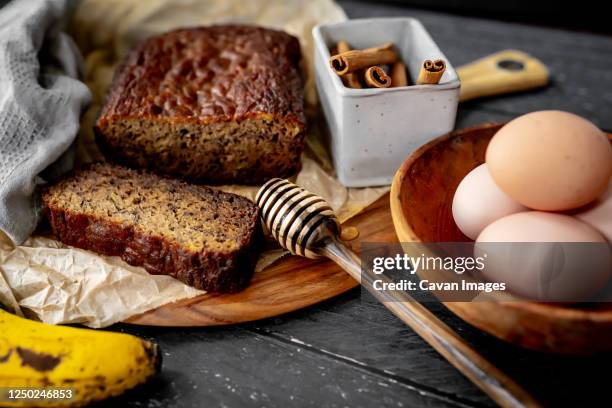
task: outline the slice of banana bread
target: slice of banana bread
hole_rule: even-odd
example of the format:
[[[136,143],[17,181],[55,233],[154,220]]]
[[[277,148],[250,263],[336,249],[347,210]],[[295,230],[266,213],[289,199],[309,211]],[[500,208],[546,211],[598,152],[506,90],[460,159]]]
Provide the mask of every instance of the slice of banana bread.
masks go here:
[[[193,182],[255,184],[273,177],[287,177],[300,170],[300,157],[304,147],[305,122],[302,81],[299,69],[301,54],[299,42],[295,37],[280,31],[258,27],[228,25],[181,29],[150,38],[127,54],[123,62],[117,69],[107,99],[94,129],[98,143],[107,158],[130,167],[147,168],[156,172],[181,177]]]
[[[255,204],[244,197],[153,175],[105,163],[97,164],[76,172],[47,189],[43,194],[45,213],[57,238],[66,244],[107,255],[119,256],[131,265],[142,266],[152,274],[168,274],[196,288],[217,292],[234,292],[246,286],[252,275],[256,258],[255,248],[258,232],[258,210]]]

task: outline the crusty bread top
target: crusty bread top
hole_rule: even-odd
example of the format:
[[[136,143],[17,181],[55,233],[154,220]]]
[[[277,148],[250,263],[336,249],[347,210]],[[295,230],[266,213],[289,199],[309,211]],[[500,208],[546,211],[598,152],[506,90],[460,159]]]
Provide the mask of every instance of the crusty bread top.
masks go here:
[[[117,70],[107,101],[100,115],[97,126],[102,129],[112,120],[118,118],[145,119],[157,119],[166,121],[208,123],[214,121],[242,120],[248,118],[282,118],[303,126],[305,122],[303,107],[303,92],[299,66],[301,55],[299,43],[296,38],[284,32],[252,26],[237,26],[227,25],[181,29],[150,38],[130,52]]]
[[[43,196],[45,206],[74,214],[81,214],[134,228],[147,235],[159,237],[193,252],[212,251],[223,253],[237,251],[249,243],[256,227],[258,214],[256,205],[246,198],[200,186],[191,185],[177,180],[163,178],[150,174],[104,163],[92,165],[88,168],[78,171],[47,189]]]

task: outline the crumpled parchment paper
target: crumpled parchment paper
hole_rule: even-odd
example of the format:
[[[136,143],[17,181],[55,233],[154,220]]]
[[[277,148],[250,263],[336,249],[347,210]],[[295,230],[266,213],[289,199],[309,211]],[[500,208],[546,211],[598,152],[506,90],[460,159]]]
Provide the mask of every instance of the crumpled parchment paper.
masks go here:
[[[168,276],[150,275],[142,268],[129,266],[119,258],[95,255],[88,251],[67,247],[56,241],[42,237],[31,237],[23,245],[15,247],[7,240],[0,239],[0,257],[2,280],[13,289],[12,293],[27,316],[36,317],[45,322],[54,324],[65,323],[82,323],[92,327],[103,327],[167,303],[168,299],[178,299],[192,297],[202,292],[183,284]],[[0,289],[0,301],[9,304],[13,303],[7,295],[7,302],[3,299],[6,292]]]
[[[319,23],[346,19],[344,12],[331,0],[147,0],[82,0],[71,23],[70,32],[82,51],[86,62],[86,82],[93,94],[93,103],[84,115],[77,143],[77,158],[80,163],[103,159],[94,143],[92,127],[112,78],[115,66],[128,49],[145,38],[179,27],[225,23],[247,23],[282,29],[299,37],[304,55],[305,92],[309,122],[306,151],[302,159],[303,168],[296,178],[296,183],[326,199],[335,210],[342,222],[355,215],[388,191],[388,187],[374,188],[344,188],[336,178],[323,139],[312,66],[313,47],[311,33],[312,27]],[[101,256],[88,251],[67,247],[49,238],[33,237],[17,248],[0,235],[0,302],[15,310],[48,323],[79,323],[92,327],[104,327],[170,302],[195,296],[204,292],[189,287],[171,277],[150,275],[142,268],[129,266],[119,258]],[[278,247],[265,250],[260,256],[256,269],[256,274],[286,253]],[[234,185],[218,187],[253,199],[259,187]]]

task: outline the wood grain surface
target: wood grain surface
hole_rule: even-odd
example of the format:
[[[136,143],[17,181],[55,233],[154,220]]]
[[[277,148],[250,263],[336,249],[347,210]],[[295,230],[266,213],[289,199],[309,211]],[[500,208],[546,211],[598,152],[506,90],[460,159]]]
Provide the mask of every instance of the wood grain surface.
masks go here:
[[[333,262],[325,260],[312,260],[295,256],[290,256],[279,260],[264,270],[255,274],[249,287],[239,293],[229,294],[207,294],[166,305],[141,315],[130,318],[127,323],[158,326],[210,326],[240,323],[271,317],[303,308],[333,297],[357,286],[357,282]],[[389,196],[387,194],[344,225],[356,227],[359,231],[359,241],[382,242],[397,242],[389,210]]]

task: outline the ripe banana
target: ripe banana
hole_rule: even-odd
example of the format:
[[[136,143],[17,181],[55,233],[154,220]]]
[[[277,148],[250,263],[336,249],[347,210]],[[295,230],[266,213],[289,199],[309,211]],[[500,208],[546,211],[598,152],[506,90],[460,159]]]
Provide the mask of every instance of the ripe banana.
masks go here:
[[[20,318],[0,309],[0,406],[55,406],[64,407],[81,406],[90,402],[117,395],[145,381],[161,369],[161,355],[157,345],[127,334],[91,330],[70,327],[49,325]],[[15,389],[27,389],[37,390],[72,389],[72,398],[68,399],[66,394],[55,396],[59,399],[52,400],[47,397],[31,400],[16,399]]]

